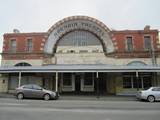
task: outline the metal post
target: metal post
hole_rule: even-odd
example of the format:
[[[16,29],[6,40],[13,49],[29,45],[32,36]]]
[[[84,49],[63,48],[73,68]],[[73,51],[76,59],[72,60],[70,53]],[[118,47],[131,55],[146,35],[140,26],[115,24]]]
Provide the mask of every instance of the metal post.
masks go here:
[[[137,87],[137,91],[139,91],[139,78],[138,80],[139,76],[138,71],[136,71],[136,75]]]
[[[58,72],[56,72],[56,82],[55,87],[55,91],[58,92]]]
[[[96,72],[96,76],[97,84],[97,98],[99,98],[99,76],[98,72]]]
[[[21,72],[19,72],[19,76],[18,87],[22,86],[21,85]]]

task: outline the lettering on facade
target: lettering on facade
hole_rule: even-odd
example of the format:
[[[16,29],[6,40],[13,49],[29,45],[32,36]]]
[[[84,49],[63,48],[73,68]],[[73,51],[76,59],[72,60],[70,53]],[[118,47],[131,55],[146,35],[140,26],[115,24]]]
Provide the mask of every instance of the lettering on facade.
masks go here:
[[[64,31],[68,31],[76,29],[82,29],[91,31],[100,37],[103,37],[104,33],[99,27],[92,23],[88,23],[83,21],[84,22],[76,21],[78,22],[74,22],[66,24],[65,24],[61,26],[55,31],[54,35],[55,37],[59,37],[64,33],[66,32]]]

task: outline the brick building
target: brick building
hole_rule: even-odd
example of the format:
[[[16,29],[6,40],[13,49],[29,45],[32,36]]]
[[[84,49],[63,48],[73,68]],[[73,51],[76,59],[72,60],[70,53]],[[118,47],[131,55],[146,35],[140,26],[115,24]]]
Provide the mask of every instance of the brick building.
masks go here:
[[[57,91],[61,93],[65,93],[84,94],[88,93],[93,94],[97,93],[102,94],[135,94],[137,90],[146,88],[152,86],[156,86],[160,85],[160,66],[159,68],[160,60],[160,47],[158,35],[158,30],[154,30],[150,29],[150,26],[146,26],[143,30],[125,30],[121,31],[111,30],[105,25],[97,19],[85,16],[74,16],[70,17],[67,17],[53,25],[47,32],[39,33],[41,32],[29,33],[4,33],[2,57],[0,71],[1,75],[0,80],[0,92],[14,92],[14,89],[18,86],[31,83],[38,84],[46,88]]]

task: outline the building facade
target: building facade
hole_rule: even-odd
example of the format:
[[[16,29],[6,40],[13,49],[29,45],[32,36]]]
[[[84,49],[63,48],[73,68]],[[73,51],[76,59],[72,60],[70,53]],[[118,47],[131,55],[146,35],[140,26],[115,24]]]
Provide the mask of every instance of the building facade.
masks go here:
[[[63,19],[53,25],[47,32],[39,33],[8,33],[4,34],[1,66],[0,73],[1,71],[0,84],[0,92],[13,92],[17,86],[30,83],[37,84],[51,90],[55,90],[61,93],[82,94],[111,94],[122,95],[135,94],[137,90],[146,88],[152,86],[160,86],[160,80],[159,68],[160,60],[160,47],[158,35],[158,30],[152,30],[148,25],[142,30],[123,30],[119,31],[115,30],[111,30],[104,24],[97,19],[86,16],[71,16]]]

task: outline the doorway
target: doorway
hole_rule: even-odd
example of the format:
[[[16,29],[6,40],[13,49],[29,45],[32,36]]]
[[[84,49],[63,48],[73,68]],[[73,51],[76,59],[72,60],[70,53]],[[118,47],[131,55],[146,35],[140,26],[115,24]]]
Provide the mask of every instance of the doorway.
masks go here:
[[[80,93],[81,89],[81,75],[79,74],[75,74],[75,93],[78,94]]]

